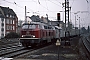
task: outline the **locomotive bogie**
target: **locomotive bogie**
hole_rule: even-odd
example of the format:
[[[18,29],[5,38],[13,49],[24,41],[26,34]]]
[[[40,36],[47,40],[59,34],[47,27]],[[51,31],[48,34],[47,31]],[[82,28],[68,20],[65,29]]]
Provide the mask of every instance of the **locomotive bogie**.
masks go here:
[[[22,38],[24,39],[20,39],[20,41],[24,47],[33,46],[34,46],[40,43],[40,39],[38,38]]]

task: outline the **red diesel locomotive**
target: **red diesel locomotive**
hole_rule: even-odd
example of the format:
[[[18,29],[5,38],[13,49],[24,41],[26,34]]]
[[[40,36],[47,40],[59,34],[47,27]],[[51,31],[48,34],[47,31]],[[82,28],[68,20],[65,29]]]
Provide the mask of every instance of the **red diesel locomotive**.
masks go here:
[[[55,40],[55,28],[54,27],[43,23],[37,22],[30,22],[32,23],[27,23],[23,24],[22,28],[21,33],[20,43],[25,47],[32,46],[33,47],[39,45],[40,45],[51,42]]]

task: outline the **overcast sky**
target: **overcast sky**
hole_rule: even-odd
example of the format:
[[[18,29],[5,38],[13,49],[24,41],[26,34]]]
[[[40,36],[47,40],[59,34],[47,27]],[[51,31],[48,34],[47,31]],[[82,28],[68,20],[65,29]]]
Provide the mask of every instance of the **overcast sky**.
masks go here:
[[[64,8],[62,8],[62,2],[63,4],[65,0],[0,0],[0,5],[5,7],[9,7],[15,11],[17,15],[19,20],[24,20],[25,19],[25,5],[27,9],[26,10],[26,11],[30,13],[27,13],[27,16],[37,15],[46,17],[46,14],[48,14],[49,19],[52,20],[56,20],[57,19],[56,16],[57,18],[57,13],[60,11],[64,11]],[[79,11],[81,11],[76,15],[78,15],[77,18],[78,19],[79,16],[81,20],[81,25],[84,26],[86,26],[90,24],[90,23],[89,19],[90,21],[89,15],[90,17],[89,13],[85,12],[82,11],[89,11],[90,13],[90,8],[89,10],[90,6],[89,8],[90,4],[90,1],[88,0],[69,0],[71,9],[71,16],[70,14],[71,18],[70,19],[74,25],[75,19],[75,14],[73,14]],[[64,12],[60,12],[61,14],[61,20],[64,21]],[[77,25],[78,25],[78,21],[77,20]],[[84,13],[81,13],[82,12]]]

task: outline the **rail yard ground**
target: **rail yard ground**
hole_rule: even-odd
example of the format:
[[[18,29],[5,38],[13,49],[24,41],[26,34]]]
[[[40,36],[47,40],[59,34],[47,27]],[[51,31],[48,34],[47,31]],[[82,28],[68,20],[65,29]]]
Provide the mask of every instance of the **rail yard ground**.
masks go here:
[[[0,39],[0,46],[9,44],[18,43],[19,43],[19,42],[18,38],[14,38],[10,39],[2,38],[4,39]]]
[[[78,43],[80,39],[80,37],[73,37],[75,38],[71,38],[70,41],[70,46],[65,46],[65,44],[64,39],[62,42],[61,40],[61,45],[60,46],[55,46],[57,45],[55,43],[50,45],[36,50],[31,53],[32,52],[28,52],[28,54],[24,56],[21,56],[17,58],[13,58],[13,60],[51,60],[49,59],[54,60],[83,60],[80,54],[79,53],[79,48]],[[0,40],[0,46],[3,45],[7,44],[11,44],[12,42],[15,43],[15,42],[19,43],[19,40],[17,39],[7,39],[9,40],[2,39],[4,40]],[[59,51],[58,48],[58,47],[59,47]],[[13,42],[13,40],[14,40],[14,41]]]
[[[72,38],[70,42],[71,43],[71,46],[64,46],[64,41],[61,42],[61,46],[59,46],[59,51],[58,51],[58,46],[56,46],[56,44],[49,45],[48,47],[45,47],[43,49],[40,49],[41,50],[35,51],[35,52],[31,53],[28,54],[28,55],[25,55],[26,56],[21,57],[13,60],[22,60],[22,57],[24,60],[81,60],[81,59],[78,52],[78,46],[75,45],[78,45],[79,36],[78,38]],[[58,56],[58,53],[59,53],[59,56]],[[60,58],[58,59],[58,57]],[[73,40],[73,41],[72,41]],[[23,57],[24,57],[24,58]]]

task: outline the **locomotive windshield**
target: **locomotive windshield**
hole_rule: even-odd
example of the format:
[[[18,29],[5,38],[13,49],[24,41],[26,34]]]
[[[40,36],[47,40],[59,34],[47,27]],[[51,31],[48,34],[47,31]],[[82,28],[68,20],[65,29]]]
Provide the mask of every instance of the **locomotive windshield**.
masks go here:
[[[23,29],[35,29],[36,27],[36,25],[34,24],[25,24],[27,25],[23,25],[22,28]]]

